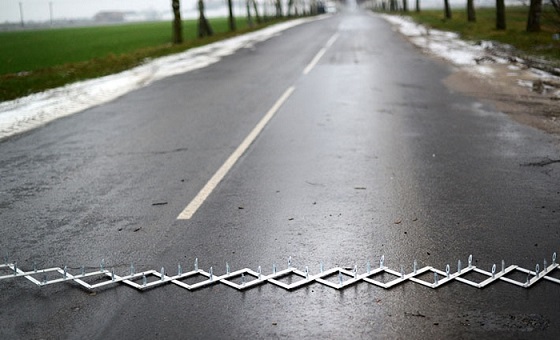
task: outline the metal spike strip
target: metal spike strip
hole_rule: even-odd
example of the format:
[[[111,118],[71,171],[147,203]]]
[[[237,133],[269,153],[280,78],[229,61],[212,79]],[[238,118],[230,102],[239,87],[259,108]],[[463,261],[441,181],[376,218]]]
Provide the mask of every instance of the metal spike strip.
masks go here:
[[[10,273],[0,277],[0,281],[23,277],[40,287],[63,282],[74,282],[91,291],[108,286],[120,284],[125,284],[141,291],[171,283],[190,291],[221,283],[241,291],[266,283],[270,283],[288,290],[293,290],[315,282],[339,290],[363,281],[385,289],[391,288],[408,280],[434,289],[453,281],[457,281],[481,289],[497,281],[503,281],[524,288],[529,288],[539,281],[546,280],[560,285],[560,280],[550,275],[556,270],[560,270],[554,253],[551,265],[544,261],[544,270],[540,271],[538,263],[533,271],[514,265],[506,267],[503,261],[500,272],[496,272],[496,264],[489,272],[472,265],[472,256],[469,257],[469,266],[462,268],[459,260],[456,272],[451,273],[448,264],[444,272],[430,266],[418,268],[415,260],[413,272],[406,274],[401,265],[401,271],[395,271],[385,266],[383,256],[377,269],[371,269],[368,261],[366,273],[358,274],[356,264],[351,270],[340,267],[325,270],[321,262],[321,271],[316,275],[311,275],[307,266],[303,272],[292,266],[290,258],[287,269],[277,271],[275,264],[271,275],[264,275],[260,269],[256,272],[247,268],[231,272],[227,263],[226,272],[223,276],[215,276],[212,268],[207,272],[198,268],[198,258],[195,262],[194,270],[184,274],[179,264],[177,276],[169,276],[162,267],[160,271],[154,270],[136,272],[132,268],[129,275],[123,276],[116,275],[113,269],[108,270],[101,266],[98,271],[86,273],[82,266],[78,274],[71,274],[66,266],[62,269],[57,267],[39,270],[35,268],[30,271],[24,271],[14,263],[0,264],[0,273]],[[484,275],[488,279],[478,283],[464,278],[469,272],[474,272]],[[527,279],[523,283],[505,276],[516,271],[527,275]],[[388,274],[394,276],[393,280],[386,282],[375,280],[374,276],[383,274]],[[192,284],[188,284],[183,281],[202,275],[205,280]],[[280,281],[289,276],[295,276],[301,278],[289,284]],[[428,278],[432,272],[434,279],[430,282],[426,281],[417,277],[427,273]],[[89,284],[84,280],[88,278],[101,279],[101,283]],[[48,280],[49,275],[59,277]],[[253,279],[248,282],[247,277]]]

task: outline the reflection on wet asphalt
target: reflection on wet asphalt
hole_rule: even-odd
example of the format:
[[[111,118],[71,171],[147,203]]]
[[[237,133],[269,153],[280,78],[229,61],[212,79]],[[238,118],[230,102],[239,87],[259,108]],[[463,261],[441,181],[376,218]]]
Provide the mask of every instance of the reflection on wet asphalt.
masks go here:
[[[464,264],[472,253],[474,265],[487,271],[502,261],[532,269],[557,250],[560,207],[558,163],[526,167],[537,159],[560,159],[554,140],[543,133],[518,124],[476,100],[451,91],[441,82],[454,71],[442,62],[430,59],[398,36],[384,20],[357,9],[293,28],[270,40],[242,50],[207,68],[163,80],[111,102],[0,143],[1,212],[3,224],[2,249],[6,249],[22,268],[61,266],[95,268],[101,259],[122,276],[134,262],[137,271],[191,266],[196,257],[200,268],[223,276],[227,262],[232,271],[247,267],[270,275],[274,264],[284,270],[291,255],[293,266],[317,275],[321,268],[346,267],[365,273],[368,261],[374,267],[383,255],[386,266],[398,272],[412,273],[414,262],[444,271],[448,263],[454,273],[458,259]],[[434,289],[409,281],[387,290],[361,281],[340,291],[316,282],[290,292],[269,283],[241,292],[221,284],[191,292],[170,284],[143,292],[122,286],[104,289],[91,294],[71,282],[38,288],[22,280],[0,281],[2,336],[8,338],[382,338],[558,338],[560,330],[558,326],[560,285],[542,281],[527,290],[499,281],[481,290],[455,281]],[[296,89],[190,220],[175,219],[290,85]],[[301,73],[334,34],[339,36],[308,74]],[[469,274],[469,279],[479,282],[483,277]],[[387,282],[392,275],[375,278]]]

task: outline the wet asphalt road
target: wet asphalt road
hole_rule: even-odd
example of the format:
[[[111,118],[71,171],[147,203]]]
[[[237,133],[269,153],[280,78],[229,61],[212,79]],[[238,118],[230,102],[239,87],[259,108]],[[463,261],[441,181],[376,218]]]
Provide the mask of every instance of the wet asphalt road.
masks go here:
[[[332,17],[295,27],[276,37],[243,50],[205,69],[169,78],[109,103],[52,123],[34,131],[0,142],[0,213],[2,224],[1,251],[29,271],[34,261],[41,267],[96,267],[102,259],[119,274],[126,274],[131,261],[139,270],[190,267],[197,257],[201,268],[223,275],[227,261],[233,270],[261,266],[267,275],[275,264],[285,269],[289,255],[294,266],[318,273],[321,260],[326,268],[357,265],[364,273],[366,260],[376,263],[383,254],[390,269],[412,271],[412,261],[442,269],[473,254],[477,266],[486,270],[502,260],[531,269],[558,249],[560,213],[560,164],[530,165],[547,158],[559,159],[558,145],[552,137],[517,123],[474,99],[451,91],[441,83],[454,69],[415,50],[382,19],[359,11],[346,11]],[[527,290],[501,281],[481,290],[454,282],[434,290],[409,281],[388,291],[362,282],[340,291],[315,283],[290,292],[268,283],[241,293],[222,284],[190,292],[169,284],[142,293],[123,285],[91,293],[70,282],[40,288],[23,279],[0,281],[0,337],[5,339],[210,338],[559,338],[560,286],[544,281]],[[246,152],[189,221],[176,218],[282,94],[292,86],[295,90]],[[337,38],[307,75],[303,71],[327,42]]]

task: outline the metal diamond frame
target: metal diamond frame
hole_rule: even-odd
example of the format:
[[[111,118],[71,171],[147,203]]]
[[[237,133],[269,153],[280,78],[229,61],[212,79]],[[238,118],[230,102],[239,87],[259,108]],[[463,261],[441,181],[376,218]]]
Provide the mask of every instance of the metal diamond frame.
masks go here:
[[[359,275],[357,264],[353,268],[339,267],[325,270],[321,262],[319,274],[311,275],[307,266],[302,271],[292,266],[290,256],[287,268],[279,271],[274,264],[270,275],[263,275],[260,265],[256,271],[246,268],[231,272],[229,266],[226,262],[226,274],[219,276],[214,275],[212,266],[208,272],[198,268],[198,259],[195,260],[193,270],[183,273],[181,265],[177,266],[177,275],[169,276],[162,267],[160,271],[154,270],[135,272],[134,266],[130,265],[130,272],[125,276],[116,275],[113,269],[107,270],[103,260],[98,271],[86,272],[82,266],[79,273],[70,273],[67,267],[57,267],[38,270],[25,271],[17,267],[17,262],[0,264],[0,275],[0,281],[23,277],[39,287],[65,282],[75,282],[89,291],[124,284],[139,290],[143,291],[168,284],[172,284],[190,291],[217,284],[223,284],[240,291],[246,290],[262,284],[269,283],[290,291],[314,283],[318,283],[339,290],[360,282],[365,282],[386,289],[410,281],[434,289],[453,281],[462,283],[481,289],[497,281],[506,282],[524,288],[530,288],[539,281],[546,280],[560,285],[560,279],[551,275],[560,269],[556,261],[556,254],[554,252],[550,266],[544,259],[542,272],[538,263],[533,271],[515,265],[505,266],[505,261],[501,262],[501,270],[497,271],[495,263],[489,272],[472,265],[472,255],[469,256],[468,265],[462,269],[462,262],[458,261],[456,270],[452,273],[448,264],[444,271],[428,266],[418,268],[414,260],[413,271],[407,274],[401,266],[400,272],[391,269],[384,265],[385,259],[383,255],[379,262],[379,267],[372,269],[370,263],[366,263],[366,271]],[[465,277],[470,273],[477,273],[488,278],[480,282],[471,281]],[[507,277],[516,272],[526,274],[528,278],[523,282]],[[386,282],[374,279],[380,275],[384,275],[396,277]],[[298,279],[289,283],[282,280],[288,277]],[[184,281],[203,278],[190,285]],[[427,281],[419,277],[433,276],[433,280]],[[93,279],[102,281],[97,283],[87,283]]]

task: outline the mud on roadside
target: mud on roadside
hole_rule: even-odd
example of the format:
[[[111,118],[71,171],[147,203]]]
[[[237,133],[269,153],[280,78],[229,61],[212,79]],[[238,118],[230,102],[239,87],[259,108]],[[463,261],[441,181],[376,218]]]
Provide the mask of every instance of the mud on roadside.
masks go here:
[[[401,17],[397,20],[392,16],[384,16],[405,39],[424,52],[455,68],[455,71],[443,83],[451,89],[476,98],[491,105],[497,110],[509,115],[517,122],[537,128],[556,136],[560,147],[560,69],[557,64],[536,58],[522,55],[514,47],[494,42],[485,42],[471,43],[462,41],[451,33],[435,30]],[[463,57],[456,60],[457,55]]]
[[[465,70],[460,69],[443,81],[449,88],[477,98],[494,106],[497,110],[507,114],[520,123],[528,125],[555,135],[560,139],[560,98],[548,91],[540,91],[541,81],[531,70],[522,70],[512,71],[507,65],[499,64],[487,65],[491,72],[484,76]],[[521,86],[520,81],[530,85],[533,87]]]
[[[467,69],[459,69],[446,79],[444,83],[453,90],[478,98],[482,101],[493,105],[497,110],[509,115],[516,121],[542,130],[557,136],[560,142],[560,98],[554,94],[560,89],[547,85],[547,81],[542,79],[530,69],[504,64],[487,64],[488,72],[483,74],[471,72]],[[550,85],[556,85],[550,81]]]

